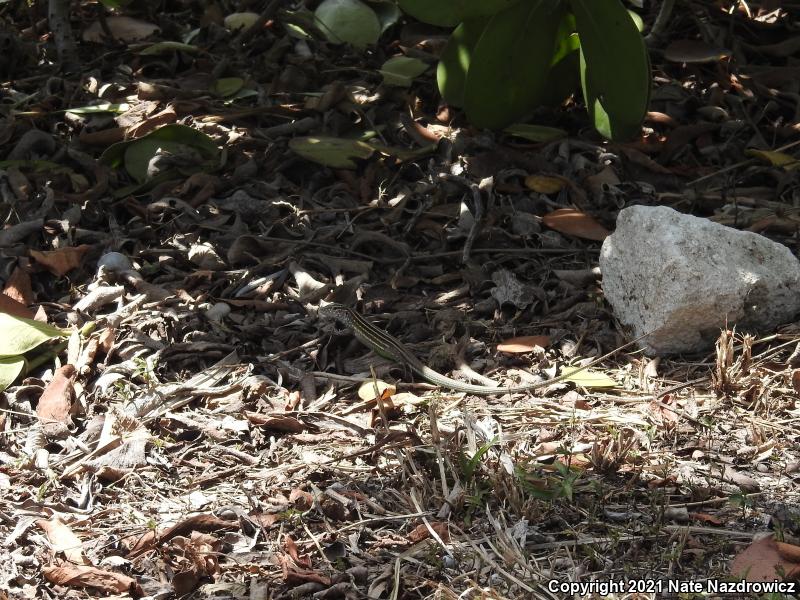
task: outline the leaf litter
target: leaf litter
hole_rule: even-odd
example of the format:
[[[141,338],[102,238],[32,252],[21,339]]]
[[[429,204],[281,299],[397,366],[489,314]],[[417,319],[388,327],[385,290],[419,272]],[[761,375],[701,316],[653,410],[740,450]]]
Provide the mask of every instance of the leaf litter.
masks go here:
[[[610,146],[589,133],[585,118],[566,106],[496,135],[469,128],[457,111],[439,105],[430,71],[448,31],[408,22],[381,22],[385,33],[369,53],[328,42],[305,11],[277,11],[274,1],[244,20],[228,19],[219,4],[128,7],[108,17],[101,4],[80,6],[82,72],[61,74],[52,64],[53,48],[26,12],[7,4],[3,17],[20,25],[7,43],[20,59],[3,65],[2,175],[6,225],[0,236],[5,265],[6,312],[35,322],[16,320],[0,414],[0,587],[14,596],[158,595],[444,597],[545,598],[547,581],[661,577],[684,580],[796,571],[798,436],[797,325],[758,338],[722,331],[715,354],[654,362],[633,352],[620,355],[587,381],[553,386],[540,395],[472,399],[414,381],[403,367],[378,358],[315,318],[321,300],[354,303],[442,372],[482,374],[497,381],[547,376],[620,344],[594,270],[600,241],[620,208],[631,203],[662,204],[765,234],[794,248],[797,120],[796,67],[787,63],[793,34],[785,12],[700,9],[704,28],[689,14],[675,14],[669,25],[682,42],[655,46],[656,78],[648,121],[639,140]],[[400,58],[415,67],[391,79],[381,72]],[[522,340],[531,346],[502,354],[498,345]],[[744,42],[732,56],[718,49],[731,46],[731,32]],[[766,523],[782,537],[765,542]]]

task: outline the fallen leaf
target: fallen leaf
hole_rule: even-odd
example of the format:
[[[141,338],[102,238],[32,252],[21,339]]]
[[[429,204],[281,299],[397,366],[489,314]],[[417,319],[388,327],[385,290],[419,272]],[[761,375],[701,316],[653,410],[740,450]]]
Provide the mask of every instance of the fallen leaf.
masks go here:
[[[424,523],[415,527],[407,536],[408,541],[414,544],[432,537],[430,531]],[[432,528],[445,544],[450,541],[447,523],[436,521],[429,522],[430,527]]]
[[[724,522],[715,516],[705,513],[695,513],[689,513],[689,516],[693,519],[702,522],[708,523],[717,526],[721,526]]]
[[[75,247],[67,247],[56,250],[48,251],[29,250],[29,254],[36,262],[43,266],[53,274],[59,277],[62,277],[72,270],[80,266],[83,258],[87,251],[91,250],[92,246],[86,244]]]
[[[104,595],[109,594],[125,594],[132,593],[134,597],[141,597],[144,593],[134,578],[118,573],[89,566],[71,565],[60,567],[47,566],[42,568],[41,573],[47,581],[59,586],[78,588],[90,588],[101,591]]]
[[[618,385],[616,381],[603,373],[598,371],[584,370],[578,372],[573,375],[569,375],[570,373],[578,370],[578,367],[569,367],[561,370],[561,376],[567,375],[565,381],[573,382],[582,387],[589,388],[612,388]]]
[[[561,178],[551,176],[535,175],[525,177],[525,184],[527,188],[539,193],[548,194],[556,193],[562,190],[566,184]]]
[[[160,31],[159,27],[153,24],[134,18],[123,16],[110,16],[105,18],[105,24],[112,37],[123,42],[130,42],[146,38]],[[82,36],[84,41],[104,44],[106,40],[106,31],[99,21],[95,21],[85,29]]]
[[[381,399],[387,399],[396,393],[396,387],[379,379],[374,381],[366,381],[359,386],[357,393],[360,398],[365,401],[370,401],[378,399],[375,393],[376,386]]]
[[[781,152],[753,149],[748,149],[744,151],[746,156],[757,158],[773,166],[781,167],[788,171],[794,170],[800,167],[800,159],[790,155]]]
[[[559,209],[544,216],[542,220],[546,226],[565,234],[585,239],[600,241],[604,240],[610,233],[609,231],[590,216],[580,211],[573,209]]]
[[[729,50],[711,45],[701,40],[675,40],[668,45],[664,51],[664,57],[670,61],[680,63],[702,63],[717,62],[722,59],[727,57],[731,54]]]
[[[36,298],[33,291],[29,274],[25,268],[17,266],[13,271],[7,280],[3,290],[3,294],[23,305],[32,304]],[[30,314],[20,314],[14,315],[28,318],[34,318],[32,311]],[[3,308],[3,312],[9,312]]]
[[[72,423],[71,416],[73,409],[74,391],[73,387],[76,370],[74,366],[67,364],[57,370],[53,378],[42,393],[37,404],[36,413],[43,427],[44,431],[50,435],[66,432],[68,428]]]
[[[511,338],[497,345],[497,350],[502,352],[513,353],[526,353],[534,351],[537,348],[546,348],[550,345],[551,341],[548,336],[538,335],[540,336],[522,336]]]
[[[0,294],[0,312],[6,313],[13,316],[22,318],[33,319],[34,315],[32,311],[28,309],[26,305],[21,303],[4,293]]]
[[[800,576],[800,561],[797,557],[797,548],[787,544],[779,544],[772,536],[754,542],[734,558],[730,568],[731,574],[751,582],[772,581],[776,579],[792,580]]]
[[[56,515],[48,520],[41,519],[37,521],[37,525],[44,530],[47,535],[48,541],[53,552],[63,552],[68,562],[74,565],[90,565],[90,562],[83,552],[81,541],[68,525],[63,522]]]

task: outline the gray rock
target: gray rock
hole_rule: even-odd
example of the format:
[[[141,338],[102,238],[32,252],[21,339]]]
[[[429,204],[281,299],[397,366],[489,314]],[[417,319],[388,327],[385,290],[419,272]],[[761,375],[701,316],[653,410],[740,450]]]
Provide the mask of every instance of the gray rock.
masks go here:
[[[788,248],[755,233],[738,231],[702,218],[682,214],[668,207],[633,206],[619,212],[616,231],[606,239],[602,247],[600,261],[605,296],[620,321],[633,329],[633,336],[653,332],[640,343],[648,354],[664,355],[705,350],[713,345],[721,328],[735,326],[740,331],[769,330],[792,319],[800,310],[800,262]]]

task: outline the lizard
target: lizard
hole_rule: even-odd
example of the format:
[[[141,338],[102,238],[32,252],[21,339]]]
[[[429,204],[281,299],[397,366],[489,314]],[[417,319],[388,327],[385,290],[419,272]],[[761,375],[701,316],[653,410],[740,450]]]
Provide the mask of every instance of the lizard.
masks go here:
[[[411,370],[432,384],[459,392],[483,396],[527,392],[547,387],[555,383],[564,381],[614,355],[645,337],[641,336],[595,359],[583,366],[547,380],[535,383],[513,386],[500,386],[496,387],[464,383],[441,374],[428,366],[408,349],[400,340],[371,323],[355,310],[338,303],[329,303],[319,309],[319,313],[323,318],[332,319],[351,329],[356,339],[382,357],[407,365]]]

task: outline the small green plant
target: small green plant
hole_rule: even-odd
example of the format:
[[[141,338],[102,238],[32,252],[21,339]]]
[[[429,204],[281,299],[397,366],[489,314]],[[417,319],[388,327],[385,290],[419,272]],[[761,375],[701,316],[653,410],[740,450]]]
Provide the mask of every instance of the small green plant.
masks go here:
[[[471,458],[467,459],[466,454],[462,453],[459,454],[459,462],[461,470],[465,483],[469,483],[474,478],[476,470],[479,465],[482,458],[492,446],[496,444],[498,441],[496,438],[481,447]]]
[[[555,469],[556,475],[543,476],[526,466],[520,465],[515,465],[515,476],[521,488],[532,497],[545,500],[554,500],[560,498],[573,499],[576,482],[580,479],[581,473],[570,469],[567,465],[559,461],[555,461],[550,468]]]
[[[466,502],[468,509],[465,518],[465,523],[469,525],[472,516],[477,509],[482,508],[485,504],[485,500],[491,491],[491,487],[487,483],[477,476],[477,470],[482,458],[486,455],[490,448],[498,442],[497,438],[481,446],[473,456],[468,458],[466,454],[460,451],[458,455],[458,461],[463,481],[466,497]]]
[[[742,516],[744,519],[747,515],[747,510],[753,508],[754,504],[754,500],[745,494],[740,494],[732,494],[729,499],[729,503],[734,506],[741,508],[742,512]]]
[[[627,11],[620,0],[435,0],[399,0],[400,8],[421,21],[440,26],[455,26],[438,65],[437,78],[441,94],[449,104],[464,108],[468,119],[478,127],[502,128],[512,124],[539,106],[560,103],[580,85],[593,126],[606,138],[617,140],[634,137],[639,131],[648,107],[650,92],[650,65],[645,45],[639,30],[641,20]]]

